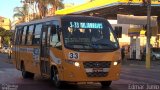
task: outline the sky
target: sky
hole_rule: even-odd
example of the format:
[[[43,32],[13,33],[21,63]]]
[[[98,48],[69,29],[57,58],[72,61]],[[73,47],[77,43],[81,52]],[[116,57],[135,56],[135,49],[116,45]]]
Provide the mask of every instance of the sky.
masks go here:
[[[23,5],[19,2],[22,0],[0,0],[0,16],[7,18],[10,18],[12,21],[13,15],[13,11],[14,7],[21,6]],[[82,4],[86,1],[84,0],[63,0],[64,3],[74,3],[75,5]]]

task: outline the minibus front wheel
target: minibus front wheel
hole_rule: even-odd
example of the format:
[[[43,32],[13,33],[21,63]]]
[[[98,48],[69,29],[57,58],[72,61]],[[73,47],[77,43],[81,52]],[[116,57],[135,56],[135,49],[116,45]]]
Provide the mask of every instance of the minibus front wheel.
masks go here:
[[[111,85],[112,81],[103,81],[101,82],[100,82],[103,88],[104,87],[109,87]]]
[[[60,81],[58,71],[56,67],[53,67],[51,73],[51,80],[57,88],[61,88],[63,86],[64,82]]]

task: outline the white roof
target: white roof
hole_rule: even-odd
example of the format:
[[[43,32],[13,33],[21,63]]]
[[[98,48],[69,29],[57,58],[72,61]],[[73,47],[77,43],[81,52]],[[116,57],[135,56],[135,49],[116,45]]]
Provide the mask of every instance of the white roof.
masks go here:
[[[29,25],[37,23],[40,23],[53,20],[59,20],[57,19],[61,17],[59,16],[51,16],[53,17],[48,17],[41,19],[28,22],[21,23],[16,26],[26,25]]]

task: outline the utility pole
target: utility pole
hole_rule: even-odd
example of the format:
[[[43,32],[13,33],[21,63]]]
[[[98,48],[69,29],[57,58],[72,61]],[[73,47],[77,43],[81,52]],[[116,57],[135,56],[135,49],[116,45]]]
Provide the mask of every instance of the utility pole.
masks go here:
[[[147,9],[147,38],[146,51],[146,68],[149,69],[150,69],[151,65],[151,47],[150,43],[151,33],[151,0],[144,0],[146,1]]]

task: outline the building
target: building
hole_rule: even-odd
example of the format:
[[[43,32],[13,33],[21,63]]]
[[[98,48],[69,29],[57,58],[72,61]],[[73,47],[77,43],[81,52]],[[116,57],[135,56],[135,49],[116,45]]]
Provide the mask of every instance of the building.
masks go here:
[[[5,29],[6,30],[11,30],[11,23],[10,19],[0,16],[0,27]],[[1,39],[1,35],[0,38],[0,49],[2,46]]]
[[[0,27],[5,28],[3,29],[10,30],[11,28],[11,23],[10,19],[3,17],[0,16]]]

